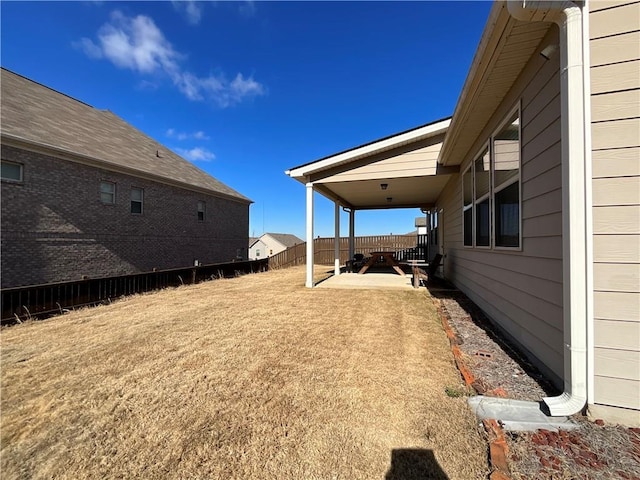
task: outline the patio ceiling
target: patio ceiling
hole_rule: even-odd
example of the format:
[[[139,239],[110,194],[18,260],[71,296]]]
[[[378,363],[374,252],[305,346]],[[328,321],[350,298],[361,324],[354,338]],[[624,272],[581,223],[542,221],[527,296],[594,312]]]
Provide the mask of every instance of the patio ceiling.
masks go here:
[[[286,174],[304,184],[313,183],[315,191],[343,206],[355,209],[427,208],[432,207],[452,174],[458,173],[458,167],[445,167],[438,165],[437,161],[450,119],[444,119],[364,145],[288,170]]]

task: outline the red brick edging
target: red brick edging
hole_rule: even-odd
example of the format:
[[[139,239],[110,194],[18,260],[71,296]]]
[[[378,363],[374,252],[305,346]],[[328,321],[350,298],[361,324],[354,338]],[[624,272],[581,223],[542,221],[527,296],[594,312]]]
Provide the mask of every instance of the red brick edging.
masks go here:
[[[495,419],[484,419],[483,424],[489,440],[489,457],[490,465],[492,470],[489,476],[489,480],[510,480],[509,471],[507,460],[508,452],[508,448],[502,427]],[[462,376],[467,387],[473,388],[478,393],[485,393],[478,391],[479,384],[473,374],[465,364],[460,350],[458,346],[458,340],[455,333],[450,326],[448,314],[444,310],[441,304],[437,299],[433,298],[438,313],[441,319],[444,331],[449,339],[455,363]],[[491,392],[494,396],[506,397],[507,393],[500,387]]]

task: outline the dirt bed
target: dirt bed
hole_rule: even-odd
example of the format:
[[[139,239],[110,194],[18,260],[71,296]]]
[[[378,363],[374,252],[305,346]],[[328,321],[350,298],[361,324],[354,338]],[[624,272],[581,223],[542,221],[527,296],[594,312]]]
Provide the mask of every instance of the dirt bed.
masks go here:
[[[524,433],[506,432],[507,459],[512,480],[537,479],[583,479],[587,480],[612,479],[640,480],[640,429],[605,424],[602,420],[589,421],[586,416],[578,414],[572,418],[579,427],[570,431],[553,432],[545,430]],[[520,400],[541,401],[543,397],[556,395],[560,393],[514,346],[501,335],[477,306],[461,292],[447,286],[438,286],[429,289],[455,336],[453,341],[460,351],[461,360],[473,379],[472,386],[476,393]]]

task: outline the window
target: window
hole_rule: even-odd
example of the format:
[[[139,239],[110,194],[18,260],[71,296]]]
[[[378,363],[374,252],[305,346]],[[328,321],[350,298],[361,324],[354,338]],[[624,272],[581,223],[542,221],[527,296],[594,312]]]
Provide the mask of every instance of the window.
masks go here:
[[[206,205],[204,201],[198,201],[197,204],[197,213],[198,221],[200,222],[204,222],[205,220],[205,215]]]
[[[521,244],[520,164],[521,160],[519,110],[511,115],[506,123],[490,140],[490,147],[485,147],[476,159],[464,172],[462,177],[463,203],[463,246],[480,247],[519,248]]]
[[[0,164],[1,167],[0,172],[0,176],[2,180],[6,180],[16,182],[23,182],[23,165],[16,163],[2,160]]]
[[[140,188],[131,187],[131,214],[143,214],[143,202],[144,190]]]
[[[256,257],[260,257],[261,253],[260,254],[260,249],[256,249]]]
[[[490,189],[490,159],[488,147],[485,149],[478,159],[474,162],[475,208],[476,213],[475,222],[475,246],[490,246],[490,207],[489,203]]]
[[[516,112],[502,129],[493,139],[494,161],[494,186],[495,222],[495,247],[520,247],[520,125],[518,112]]]
[[[469,168],[463,175],[463,215],[464,219],[463,224],[463,228],[464,246],[473,246],[473,171]]]
[[[111,182],[105,181],[100,181],[100,198],[103,204],[115,204],[115,184]]]

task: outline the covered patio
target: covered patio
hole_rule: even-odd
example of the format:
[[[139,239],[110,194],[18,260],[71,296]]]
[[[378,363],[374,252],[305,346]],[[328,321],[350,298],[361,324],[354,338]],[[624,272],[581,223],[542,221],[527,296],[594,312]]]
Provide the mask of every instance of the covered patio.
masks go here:
[[[306,188],[306,240],[314,239],[314,193],[318,192],[335,204],[335,251],[334,272],[336,277],[341,276],[339,248],[341,209],[349,214],[349,259],[354,257],[355,215],[358,210],[417,208],[427,215],[431,214],[438,197],[451,177],[459,172],[459,166],[443,166],[438,163],[438,158],[446,132],[451,122],[449,117],[403,132],[287,170],[286,174],[304,184]],[[306,287],[314,288],[314,242],[307,241]]]

